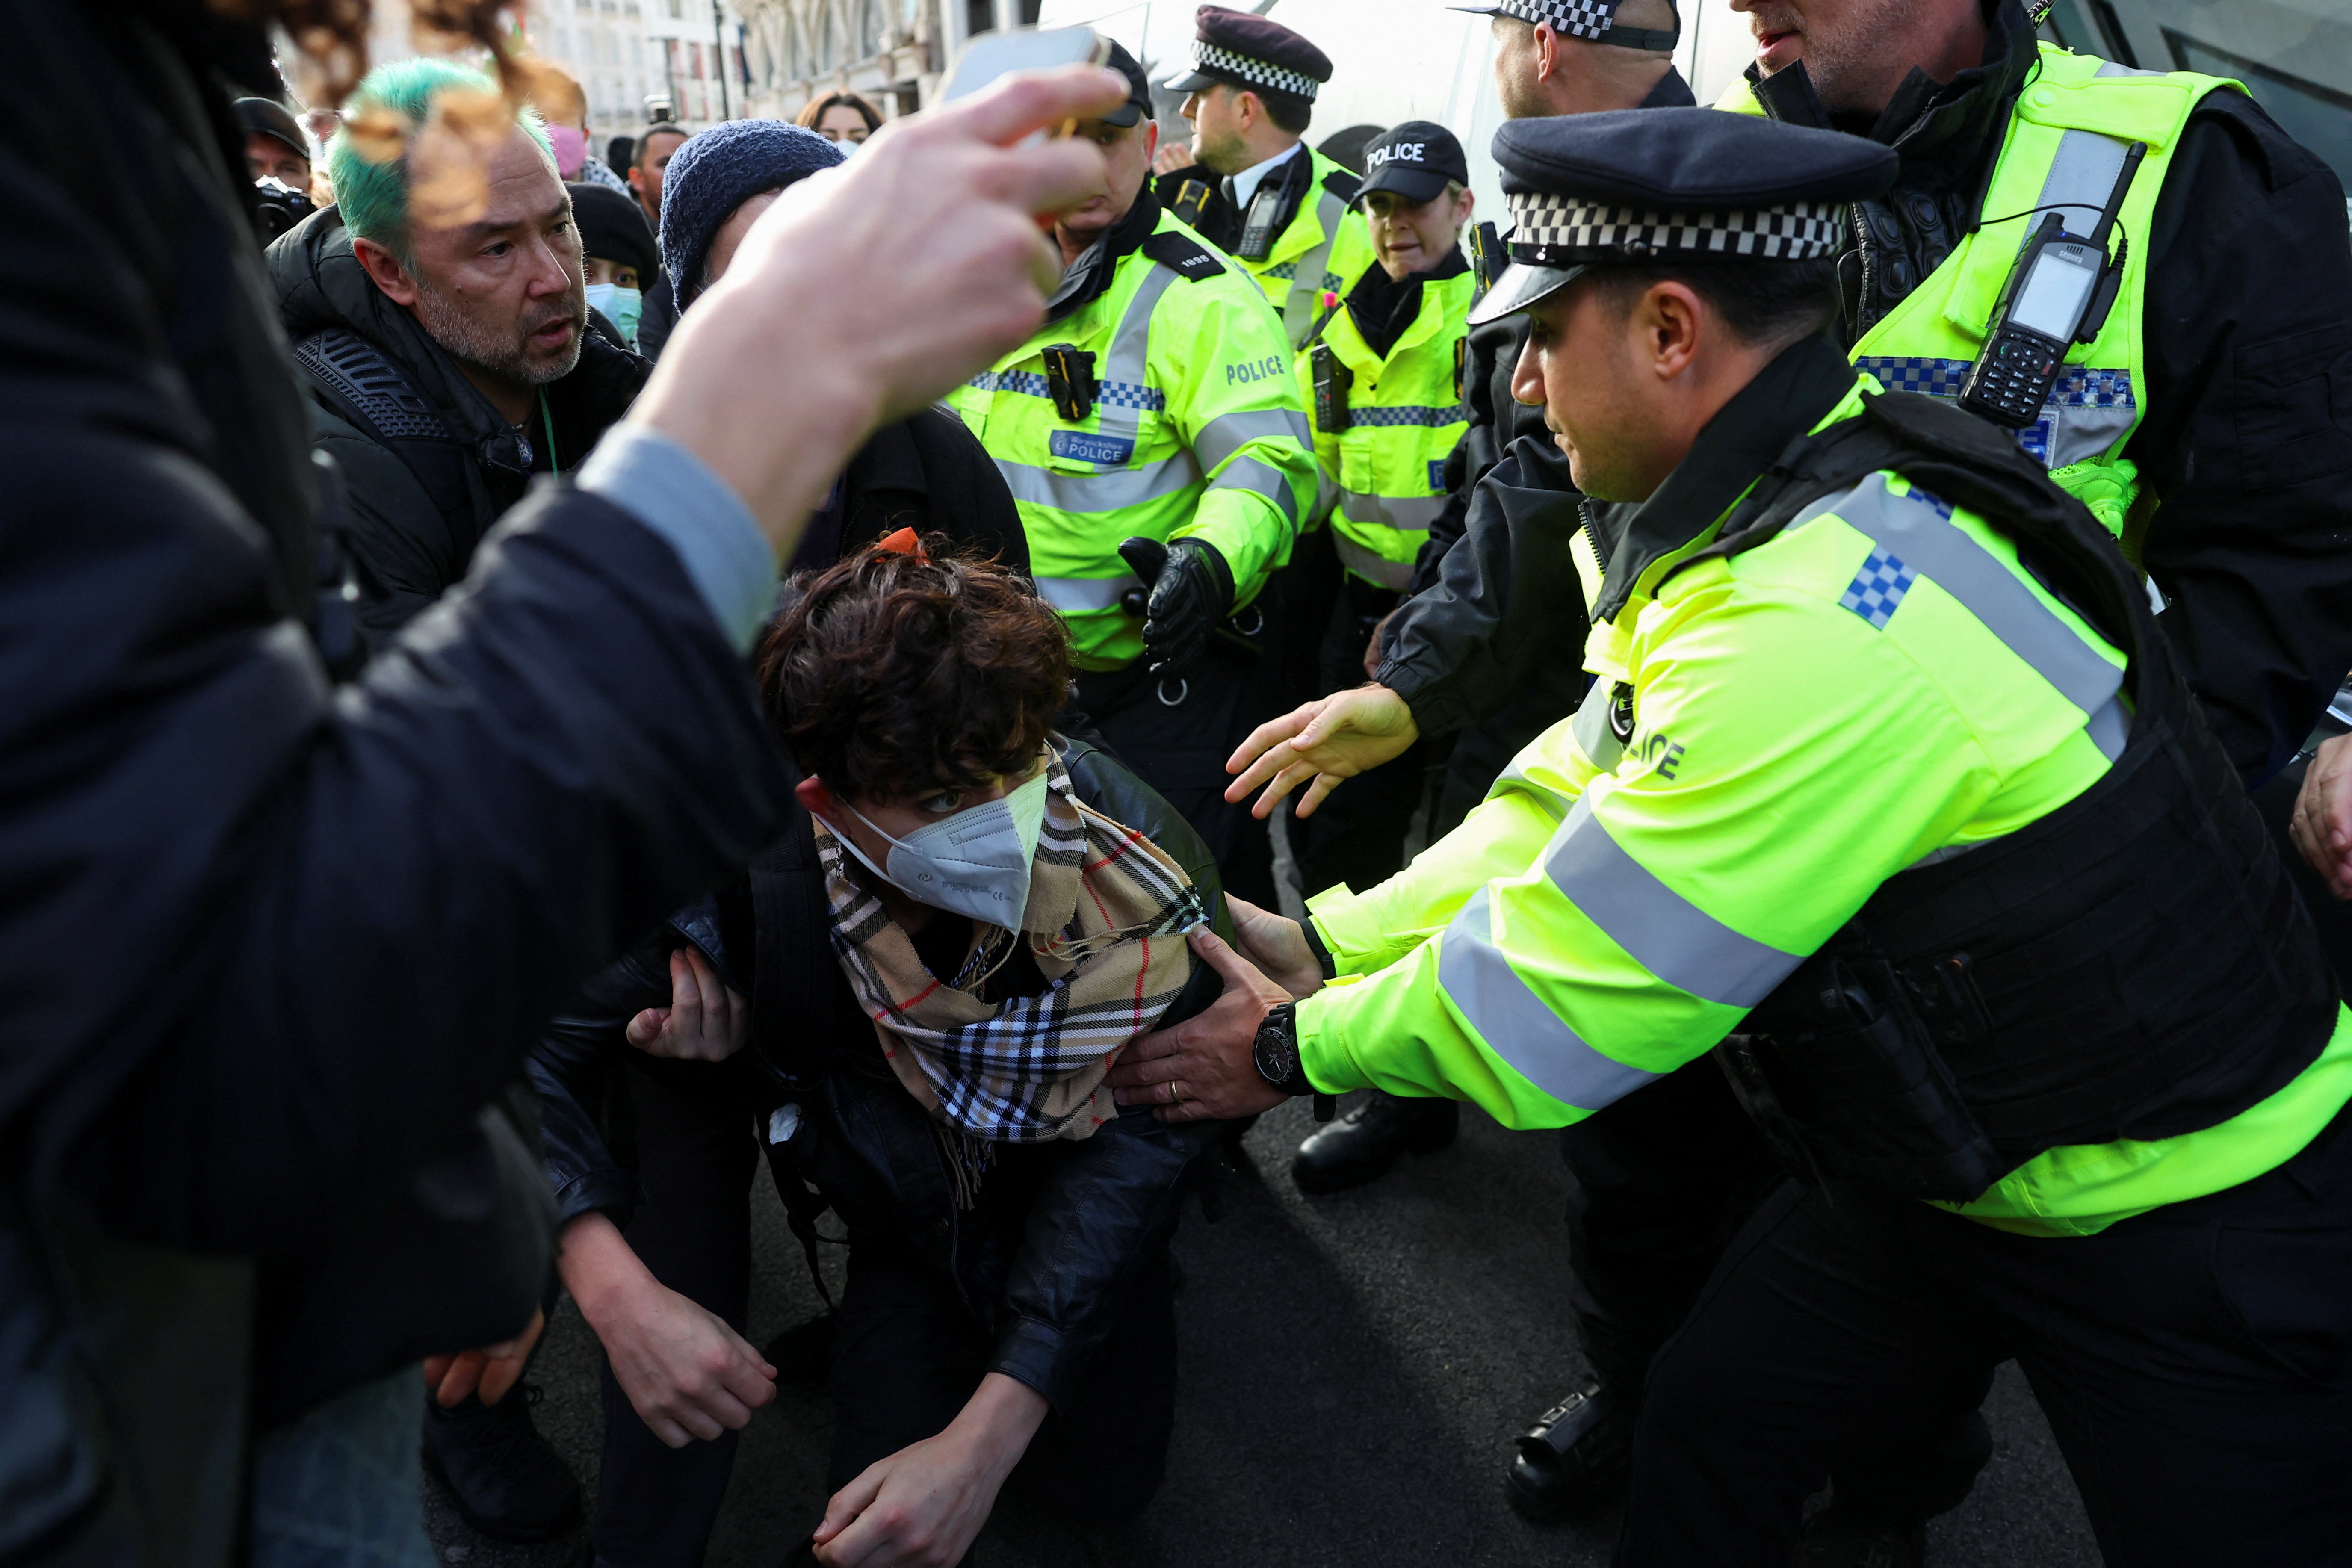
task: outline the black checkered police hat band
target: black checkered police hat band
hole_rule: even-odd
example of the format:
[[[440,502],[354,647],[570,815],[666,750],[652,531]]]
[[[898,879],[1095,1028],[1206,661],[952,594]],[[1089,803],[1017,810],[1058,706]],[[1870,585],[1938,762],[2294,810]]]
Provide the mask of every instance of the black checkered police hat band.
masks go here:
[[[1606,0],[1497,0],[1496,10],[1533,24],[1549,24],[1559,33],[1590,40],[1599,40],[1612,29],[1615,5]]]
[[[1311,101],[1315,98],[1319,85],[1313,78],[1271,62],[1242,55],[1207,42],[1196,41],[1192,48],[1196,68],[1234,77],[1259,87],[1287,93]]]
[[[1515,223],[1508,247],[1514,260],[1559,267],[1596,258],[1660,254],[1730,255],[1761,259],[1804,260],[1833,255],[1842,240],[1841,204],[1798,202],[1742,211],[1664,215],[1627,206],[1601,205],[1545,193],[1508,193],[1506,197]]]

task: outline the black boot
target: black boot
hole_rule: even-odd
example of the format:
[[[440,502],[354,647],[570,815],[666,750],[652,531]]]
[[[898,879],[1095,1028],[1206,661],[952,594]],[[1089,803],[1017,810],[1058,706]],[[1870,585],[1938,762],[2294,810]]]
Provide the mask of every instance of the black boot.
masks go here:
[[[1592,1511],[1621,1499],[1628,1480],[1635,1411],[1621,1407],[1598,1381],[1590,1381],[1549,1410],[1517,1440],[1518,1452],[1505,1479],[1506,1500],[1521,1516],[1546,1522]]]
[[[1291,1169],[1299,1189],[1311,1194],[1331,1193],[1361,1185],[1386,1173],[1405,1152],[1430,1152],[1451,1144],[1458,1132],[1459,1105],[1451,1100],[1398,1098],[1375,1090],[1341,1118],[1314,1133],[1300,1145]]]
[[[498,1405],[487,1406],[472,1396],[446,1410],[427,1391],[422,1433],[423,1462],[449,1487],[460,1516],[479,1534],[501,1542],[530,1543],[551,1540],[566,1531],[579,1517],[582,1489],[567,1464],[536,1429],[529,1412],[542,1395],[539,1385],[524,1384],[514,1386]]]

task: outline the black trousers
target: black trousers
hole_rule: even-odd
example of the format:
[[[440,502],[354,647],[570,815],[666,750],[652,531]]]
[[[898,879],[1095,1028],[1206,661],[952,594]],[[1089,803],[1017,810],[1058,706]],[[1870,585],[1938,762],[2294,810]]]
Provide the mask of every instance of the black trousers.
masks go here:
[[[1783,1186],[1759,1212],[1708,1284],[1693,1316],[1654,1363],[1638,1430],[1620,1568],[1788,1563],[1806,1498],[1846,1453],[1916,1444],[1978,1394],[2000,1360],[2019,1360],[2063,1451],[2110,1568],[2352,1563],[2352,1138],[2346,1115],[2284,1166],[2238,1187],[2122,1222],[2094,1237],[2052,1238],[2011,1235],[1928,1206]]]
[[[1703,1058],[1627,1096],[1560,1133],[1562,1156],[1570,1176],[1567,1217],[1573,1273],[1570,1302],[1585,1353],[1604,1384],[1619,1394],[1638,1394],[1654,1354],[1683,1322],[1730,1241],[1781,1175],[1713,1059]]]
[[[750,1191],[760,1146],[740,1080],[729,1064],[663,1060],[630,1051],[625,1069],[635,1118],[638,1173],[650,1200],[635,1213],[624,1235],[656,1279],[725,1320],[739,1333],[746,1332],[750,1264]],[[667,1568],[700,1563],[728,1483],[739,1436],[732,1431],[671,1450],[644,1424],[600,1356],[600,1382],[604,1424],[593,1534],[596,1563],[613,1568]]]
[[[868,1243],[853,1235],[832,1384],[836,1415],[829,1487],[836,1491],[878,1460],[942,1431],[960,1412],[985,1373],[992,1343],[942,1273],[896,1246]],[[1091,1357],[1068,1399],[1049,1414],[1006,1485],[1059,1511],[1094,1523],[1118,1523],[1142,1511],[1161,1484],[1174,1418],[1177,1350],[1171,1267],[1164,1247],[1137,1277],[1112,1332]]]
[[[1404,864],[1404,841],[1427,787],[1433,756],[1442,754],[1432,742],[1420,742],[1390,762],[1346,782],[1325,799],[1311,816],[1289,819],[1290,842],[1299,867],[1302,893],[1307,897],[1342,882],[1360,893],[1395,874]],[[1374,627],[1398,605],[1400,595],[1349,576],[1344,580],[1327,623],[1316,685],[1318,696],[1365,684],[1364,652]]]
[[[1213,647],[1181,676],[1153,677],[1139,663],[1122,671],[1080,673],[1077,703],[1105,744],[1164,798],[1202,836],[1232,892],[1264,907],[1275,907],[1272,846],[1267,825],[1250,816],[1249,802],[1227,803],[1222,793],[1231,779],[1224,763],[1242,739],[1268,713],[1256,710],[1270,675]]]

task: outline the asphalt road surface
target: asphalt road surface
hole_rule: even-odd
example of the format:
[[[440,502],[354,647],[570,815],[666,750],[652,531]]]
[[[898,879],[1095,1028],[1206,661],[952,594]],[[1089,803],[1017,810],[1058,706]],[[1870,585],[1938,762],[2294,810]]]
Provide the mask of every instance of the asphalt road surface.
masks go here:
[[[1562,1391],[1578,1361],[1562,1308],[1568,1276],[1560,1214],[1565,1184],[1553,1137],[1510,1132],[1470,1110],[1459,1142],[1358,1192],[1308,1199],[1286,1177],[1289,1152],[1310,1125],[1304,1101],[1267,1115],[1249,1135],[1244,1203],[1213,1227],[1190,1211],[1180,1234],[1182,1392],[1167,1484],[1140,1521],[1111,1531],[1047,1517],[1008,1498],[978,1542],[981,1568],[1306,1568],[1309,1565],[1445,1564],[1577,1568],[1605,1563],[1615,1520],[1552,1528],[1528,1524],[1507,1510],[1498,1486],[1513,1433]],[[2072,1568],[2099,1562],[2075,1492],[2022,1378],[2005,1367],[1988,1408],[1998,1452],[1966,1505],[1931,1526],[1931,1559],[1937,1568]],[[776,1568],[818,1521],[832,1415],[821,1386],[787,1382],[746,1430],[708,1562],[714,1568]],[[559,1311],[532,1377],[546,1389],[537,1415],[544,1430],[593,1490],[600,1426],[593,1339],[568,1301]],[[755,1345],[814,1315],[819,1304],[763,1168],[757,1176],[751,1337]],[[428,1481],[426,1515],[445,1563],[473,1568],[572,1568],[587,1560],[586,1531],[528,1550],[475,1538]]]

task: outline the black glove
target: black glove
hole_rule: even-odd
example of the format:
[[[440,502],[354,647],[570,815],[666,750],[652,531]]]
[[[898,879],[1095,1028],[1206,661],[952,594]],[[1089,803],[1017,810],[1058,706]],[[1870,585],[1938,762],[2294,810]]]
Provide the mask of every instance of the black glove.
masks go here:
[[[1231,569],[1214,547],[1192,537],[1171,542],[1165,563],[1150,593],[1143,632],[1146,662],[1153,673],[1178,673],[1190,666],[1202,652],[1219,623],[1230,613],[1234,596]]]

